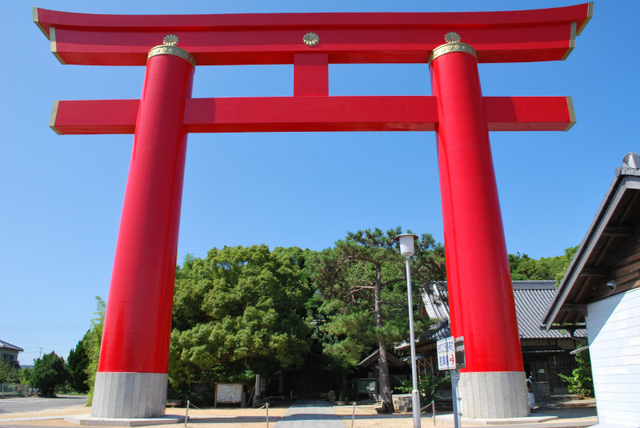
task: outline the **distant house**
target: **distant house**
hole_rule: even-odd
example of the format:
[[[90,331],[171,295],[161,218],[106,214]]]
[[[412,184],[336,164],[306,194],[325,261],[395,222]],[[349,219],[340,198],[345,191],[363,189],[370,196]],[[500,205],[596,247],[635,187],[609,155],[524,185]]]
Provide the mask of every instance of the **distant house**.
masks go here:
[[[513,281],[514,297],[525,372],[527,377],[532,379],[537,400],[548,400],[551,394],[567,394],[567,386],[557,374],[569,375],[575,367],[575,358],[569,353],[586,343],[586,331],[579,325],[568,330],[553,330],[547,331],[541,328],[541,321],[555,294],[555,281]],[[432,319],[441,319],[441,322],[426,332],[419,338],[416,349],[419,369],[421,373],[433,373],[438,372],[436,342],[451,335],[449,320],[449,310],[447,300],[446,283],[433,283],[428,293],[423,293],[423,310],[425,315]],[[396,347],[396,351],[407,355],[410,345],[406,342]]]
[[[19,352],[23,352],[25,350],[21,348],[4,341],[0,340],[0,360],[5,361],[10,363],[19,369],[20,367],[18,357]]]
[[[559,287],[557,294],[543,320],[545,328],[569,328],[585,321],[589,339],[588,344],[592,367],[599,426],[640,427],[640,209],[640,157],[635,152],[624,156],[623,168],[616,168],[615,177]]]

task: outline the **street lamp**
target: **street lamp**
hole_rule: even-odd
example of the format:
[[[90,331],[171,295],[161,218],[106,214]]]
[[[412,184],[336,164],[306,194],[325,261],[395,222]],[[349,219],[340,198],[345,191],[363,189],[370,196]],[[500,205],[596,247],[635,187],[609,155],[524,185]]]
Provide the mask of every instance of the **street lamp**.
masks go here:
[[[415,342],[413,308],[410,263],[410,259],[414,252],[414,242],[419,236],[412,234],[402,234],[393,238],[400,242],[400,253],[406,258],[406,270],[408,297],[409,320],[410,326],[410,341],[411,355],[412,377],[413,388],[412,393],[412,404],[413,424],[414,428],[421,428],[420,409],[420,402],[418,388],[418,380]]]

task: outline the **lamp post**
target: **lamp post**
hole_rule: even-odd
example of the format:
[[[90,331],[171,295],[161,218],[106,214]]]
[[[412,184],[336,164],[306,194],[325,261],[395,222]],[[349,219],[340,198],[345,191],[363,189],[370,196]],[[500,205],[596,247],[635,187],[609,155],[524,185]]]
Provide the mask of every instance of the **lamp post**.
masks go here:
[[[413,386],[412,395],[412,402],[413,428],[421,428],[420,409],[420,403],[418,387],[418,382],[417,365],[415,343],[413,307],[410,265],[410,259],[414,252],[414,240],[418,239],[418,236],[413,234],[403,234],[395,237],[400,244],[400,251],[406,260],[406,270],[408,297],[408,303],[410,330],[411,363],[412,369],[412,382]]]

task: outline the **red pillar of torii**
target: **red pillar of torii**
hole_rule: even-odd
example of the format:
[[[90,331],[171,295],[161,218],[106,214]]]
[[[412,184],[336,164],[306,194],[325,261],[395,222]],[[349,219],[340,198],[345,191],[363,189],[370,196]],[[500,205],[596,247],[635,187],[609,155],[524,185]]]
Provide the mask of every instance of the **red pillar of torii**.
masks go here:
[[[466,417],[509,417],[529,414],[514,303],[488,131],[568,130],[575,121],[569,97],[483,97],[476,63],[564,60],[571,52],[576,38],[592,16],[592,3],[560,8],[525,11],[458,13],[344,13],[144,16],[79,14],[34,9],[34,20],[51,42],[52,53],[64,64],[105,65],[147,65],[141,100],[55,101],[50,127],[60,134],[135,134],[107,309],[92,416],[124,418],[157,417],[163,414],[167,380],[168,350],[183,175],[188,132],[387,131],[437,131],[437,137],[452,329],[454,335],[465,337],[467,366],[462,375],[463,410]],[[328,97],[328,63],[423,63],[430,62],[433,96]],[[191,99],[191,86],[196,65],[294,64],[294,97]]]

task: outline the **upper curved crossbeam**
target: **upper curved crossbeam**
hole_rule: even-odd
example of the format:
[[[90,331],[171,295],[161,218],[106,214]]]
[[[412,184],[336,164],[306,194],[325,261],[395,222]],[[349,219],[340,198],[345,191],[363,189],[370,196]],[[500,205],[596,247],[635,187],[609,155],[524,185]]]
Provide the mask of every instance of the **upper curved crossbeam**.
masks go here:
[[[295,13],[273,14],[183,15],[109,15],[70,13],[34,8],[34,21],[50,40],[52,52],[63,64],[104,65],[145,65],[149,48],[161,44],[166,34],[176,34],[180,40],[179,45],[192,54],[199,65],[293,64],[295,54],[314,53],[328,54],[328,63],[426,63],[432,50],[444,42],[444,34],[457,31],[464,42],[474,46],[480,63],[522,62],[564,60],[573,49],[575,40],[592,16],[593,3],[586,3],[567,7],[519,11],[447,13]],[[318,34],[319,43],[309,47],[302,38],[310,32]]]

